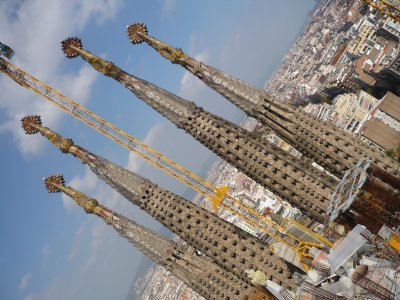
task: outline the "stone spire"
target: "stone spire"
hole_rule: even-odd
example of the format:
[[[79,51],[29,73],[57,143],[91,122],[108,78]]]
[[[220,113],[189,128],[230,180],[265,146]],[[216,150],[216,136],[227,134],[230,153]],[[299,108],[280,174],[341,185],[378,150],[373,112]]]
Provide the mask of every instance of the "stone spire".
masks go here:
[[[296,289],[296,284],[293,280],[293,274],[286,264],[267,247],[257,239],[234,225],[223,220],[214,214],[170,192],[159,187],[148,180],[105,159],[93,154],[40,124],[38,117],[30,116],[22,119],[23,129],[30,134],[39,132],[46,137],[56,146],[66,153],[71,153],[83,163],[88,165],[95,174],[111,186],[133,204],[137,205],[148,213],[174,233],[178,235],[192,247],[199,250],[223,268],[231,272],[243,280],[248,282],[246,270],[257,269],[264,273],[268,279],[292,290]]]
[[[62,42],[62,49],[68,58],[72,58],[80,56],[92,65],[93,68],[105,75],[113,78],[121,83],[135,94],[140,99],[160,113],[177,126],[179,127],[183,120],[192,114],[195,104],[187,101],[158,87],[147,81],[136,77],[127,73],[116,66],[112,62],[106,61],[94,55],[87,51],[82,49],[82,43],[80,39],[76,38],[68,38]]]
[[[90,63],[97,70],[117,80],[134,92],[137,96],[170,120],[179,128],[181,128],[218,155],[263,186],[269,189],[294,205],[302,209],[305,213],[322,223],[326,218],[326,211],[330,203],[331,194],[337,182],[325,174],[313,168],[309,162],[295,157],[270,143],[264,143],[250,135],[248,131],[236,125],[206,111],[194,104],[176,96],[169,92],[131,75],[121,70],[110,62],[105,61],[82,49],[82,45],[79,39],[70,38],[62,42],[64,53],[69,57],[81,56]],[[181,114],[171,112],[171,106],[176,107],[178,102],[181,107],[185,107]]]
[[[154,262],[164,267],[191,288],[207,299],[247,299],[250,292],[256,290],[249,283],[228,272],[203,255],[196,253],[195,249],[189,246],[179,244],[156,233],[115,212],[100,204],[95,200],[76,190],[71,187],[65,185],[64,180],[62,175],[55,175],[44,178],[44,182],[45,186],[50,193],[62,192],[69,196],[89,214],[94,214],[98,216],[111,226],[123,237]],[[269,293],[264,291],[264,299],[269,299]]]
[[[257,88],[227,74],[215,68],[198,61],[185,54],[180,48],[174,48],[163,42],[149,35],[146,25],[142,23],[134,23],[134,24],[127,26],[127,33],[129,38],[133,44],[137,44],[145,42],[152,47],[165,58],[169,60],[174,64],[178,64],[180,65],[199,78],[208,86],[215,90],[244,111],[253,111],[260,102],[260,90]]]
[[[62,175],[55,175],[44,178],[44,185],[50,193],[62,192],[71,197],[80,207],[84,208],[85,212],[89,214],[96,214],[114,228],[119,234],[127,239],[137,248],[156,263],[162,264],[162,259],[166,257],[171,250],[171,241],[163,237],[152,232],[144,227],[139,225],[132,221],[114,212],[100,204],[94,199],[88,197],[84,194],[70,187],[65,185],[64,179]]]
[[[250,116],[269,127],[279,136],[305,155],[339,177],[343,175],[346,170],[352,168],[359,160],[370,158],[380,167],[389,172],[400,176],[400,169],[399,164],[363,142],[358,138],[335,127],[331,124],[327,124],[299,110],[281,102],[261,89],[254,87],[215,68],[198,61],[188,56],[180,49],[172,47],[148,35],[147,27],[142,23],[135,23],[127,27],[128,38],[135,44],[146,42],[164,57],[174,63],[182,66],[201,80],[208,86],[219,93]]]

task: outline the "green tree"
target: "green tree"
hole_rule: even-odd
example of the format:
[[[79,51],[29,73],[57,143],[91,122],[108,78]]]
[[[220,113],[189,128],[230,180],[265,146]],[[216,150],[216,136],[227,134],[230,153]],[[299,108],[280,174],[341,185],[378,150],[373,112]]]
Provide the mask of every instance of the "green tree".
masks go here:
[[[386,155],[393,158],[394,159],[398,161],[400,161],[400,141],[398,145],[396,148],[387,150],[385,152]]]

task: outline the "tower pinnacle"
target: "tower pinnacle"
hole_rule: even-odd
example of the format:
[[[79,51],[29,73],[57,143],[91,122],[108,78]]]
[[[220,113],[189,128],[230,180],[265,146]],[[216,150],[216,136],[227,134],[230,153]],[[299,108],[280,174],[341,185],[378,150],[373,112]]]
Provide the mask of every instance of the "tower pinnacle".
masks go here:
[[[164,57],[172,62],[171,63],[184,65],[186,61],[190,58],[179,48],[174,48],[148,35],[148,31],[146,25],[143,23],[134,23],[134,24],[127,26],[127,33],[129,38],[133,44],[139,44],[145,42],[152,46],[158,52]]]
[[[90,153],[90,152],[74,144],[67,151],[72,154],[90,167],[93,172],[133,204],[137,205],[148,213],[174,233],[178,235],[191,246],[197,249],[209,257],[224,269],[228,270],[243,280],[247,281],[246,269],[253,269],[255,265],[270,279],[280,283],[287,288],[295,289],[295,284],[292,279],[293,275],[286,264],[256,238],[232,224],[227,222],[210,212],[186,200],[181,197],[159,187],[150,181],[111,162],[94,154],[93,159],[87,160],[85,155],[76,155],[75,149],[79,149],[79,153]],[[45,127],[38,127],[40,133],[51,133],[43,136],[50,137],[56,135],[58,140],[65,139]],[[90,211],[96,211],[96,205],[90,207]],[[59,185],[55,185],[54,190],[61,189]],[[51,140],[53,144],[60,148],[59,143],[55,143]]]
[[[87,51],[82,49],[82,42],[77,37],[70,37],[63,41],[62,42],[62,49],[65,55],[69,58],[80,56],[85,60],[91,64],[93,68],[107,76],[111,77],[118,81],[132,91],[135,95],[167,118],[177,126],[182,122],[182,117],[190,115],[194,107],[194,103],[189,102],[158,87],[144,80],[127,73],[116,66],[111,62],[105,60]]]
[[[26,133],[30,135],[38,133],[47,138],[51,143],[57,147],[64,153],[69,153],[80,159],[84,163],[90,164],[92,162],[99,158],[98,157],[85,149],[78,146],[70,139],[65,138],[53,131],[46,127],[42,126],[42,122],[40,116],[36,115],[32,115],[21,118],[22,127]]]
[[[57,175],[52,175],[44,178],[44,184],[49,193],[54,193],[63,192],[68,195],[80,206],[85,209],[86,212],[90,214],[96,214],[100,215],[101,211],[105,208],[97,202],[97,200],[88,197],[84,194],[75,190],[70,187],[65,186],[64,176],[59,174]]]
[[[44,181],[45,186],[50,193],[58,192],[62,192],[69,196],[81,207],[89,214],[94,214],[98,216],[115,229],[119,234],[156,263],[164,267],[176,277],[203,296],[209,299],[226,299],[227,296],[231,299],[247,299],[250,292],[256,290],[249,283],[228,272],[203,255],[196,254],[195,249],[189,246],[184,245],[180,245],[175,242],[148,229],[100,204],[96,199],[91,198],[69,186],[65,186],[63,175],[53,175],[45,178]],[[264,299],[268,299],[269,293],[264,291]]]
[[[161,55],[170,61],[174,64],[179,64],[193,74],[198,77],[209,86],[218,92],[245,111],[252,111],[260,102],[260,90],[240,80],[228,75],[217,69],[196,60],[186,54],[179,48],[175,48],[149,35],[146,25],[142,23],[134,23],[126,27],[128,36],[133,44],[137,44],[145,42],[157,51]]]
[[[306,156],[339,177],[343,176],[345,172],[355,166],[359,160],[369,158],[381,168],[395,175],[400,178],[400,171],[396,162],[355,137],[330,124],[325,123],[303,112],[280,101],[263,90],[242,81],[211,66],[191,58],[180,49],[174,48],[159,40],[149,35],[146,26],[142,23],[135,23],[127,27],[128,37],[135,44],[144,41],[172,63],[180,65],[199,78],[205,84],[223,96],[250,116],[270,128],[280,137]]]
[[[93,68],[107,76],[115,78],[121,70],[111,62],[106,61],[94,55],[87,51],[83,50],[83,45],[81,39],[75,37],[71,37],[66,39],[61,42],[62,49],[64,53],[67,58],[74,58],[80,56],[83,58],[93,66]]]

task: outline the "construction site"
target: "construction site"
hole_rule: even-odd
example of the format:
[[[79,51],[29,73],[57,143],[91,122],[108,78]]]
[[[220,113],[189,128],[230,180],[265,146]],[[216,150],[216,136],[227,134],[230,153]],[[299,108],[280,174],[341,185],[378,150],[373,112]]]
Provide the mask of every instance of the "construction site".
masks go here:
[[[46,126],[46,120],[37,115],[24,116],[20,121],[24,132],[29,135],[40,134],[62,152],[72,156],[85,165],[98,177],[134,205],[139,207],[185,242],[178,243],[153,231],[102,205],[102,199],[95,199],[66,184],[61,174],[51,175],[44,179],[45,188],[51,193],[63,193],[70,197],[89,214],[95,214],[116,230],[119,235],[204,298],[232,300],[237,299],[400,299],[400,162],[358,137],[320,120],[256,87],[196,59],[149,34],[147,26],[142,23],[134,23],[126,27],[127,37],[132,44],[141,44],[194,75],[204,84],[221,95],[258,123],[257,131],[249,131],[203,108],[127,71],[87,50],[83,40],[77,37],[69,37],[61,42],[61,50],[67,59],[77,59],[126,88],[136,97],[250,179],[299,210],[302,216],[296,218],[264,214],[233,195],[228,186],[218,186],[207,181],[90,110],[12,63],[13,57],[18,55],[18,51],[0,43],[0,72],[24,88],[28,89],[121,146],[132,152],[208,199],[211,208],[207,210],[141,176],[101,156]],[[399,22],[399,9],[383,0],[366,2]],[[269,140],[272,134],[297,150],[296,154],[286,151]],[[241,228],[228,221],[235,217],[245,226]],[[400,116],[400,106],[391,107],[394,116]]]

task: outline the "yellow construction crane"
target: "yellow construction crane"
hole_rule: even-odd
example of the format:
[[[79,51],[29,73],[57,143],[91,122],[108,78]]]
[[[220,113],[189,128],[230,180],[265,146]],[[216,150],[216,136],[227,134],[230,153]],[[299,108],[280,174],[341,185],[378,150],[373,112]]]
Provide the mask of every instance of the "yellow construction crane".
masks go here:
[[[228,190],[226,186],[219,188],[206,181],[138,140],[95,114],[71,99],[35,78],[3,58],[0,58],[0,71],[22,86],[28,88],[59,107],[68,113],[124,147],[137,154],[160,169],[182,182],[211,200],[212,205],[214,210],[222,208],[236,215],[249,224],[255,227],[275,240],[284,244],[293,249],[299,257],[301,262],[310,261],[312,257],[309,253],[309,249],[315,247],[320,249],[332,247],[332,243],[323,237],[308,229],[302,228],[306,230],[321,242],[318,243],[303,241],[288,233],[286,229],[282,227],[269,218],[264,216],[257,211],[244,205],[238,200],[227,194]],[[307,268],[307,264],[303,265]]]
[[[376,9],[380,12],[391,18],[396,22],[400,22],[400,10],[399,1],[395,0],[363,0],[365,3]]]

